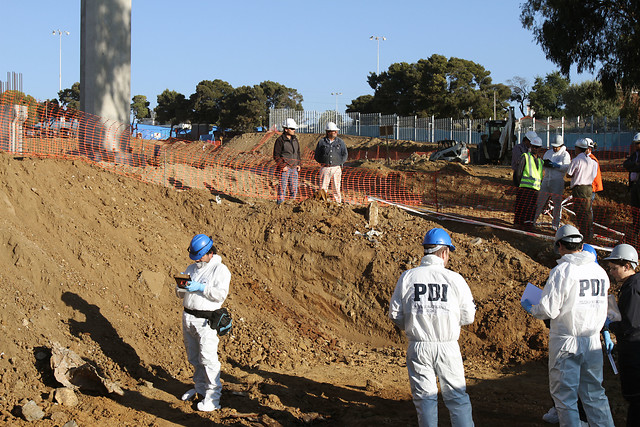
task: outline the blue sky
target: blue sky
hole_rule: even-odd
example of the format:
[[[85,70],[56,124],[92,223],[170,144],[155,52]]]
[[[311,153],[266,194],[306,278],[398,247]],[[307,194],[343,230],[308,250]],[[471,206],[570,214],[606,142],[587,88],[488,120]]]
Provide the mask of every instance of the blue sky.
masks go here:
[[[216,1],[212,0],[132,0],[132,68],[131,95],[143,94],[155,107],[157,95],[165,89],[176,90],[188,97],[201,80],[223,79],[233,86],[253,85],[265,80],[275,81],[298,90],[304,97],[303,107],[307,110],[334,109],[337,101],[339,111],[358,96],[373,93],[366,81],[368,73],[376,71],[377,42],[369,36],[383,36],[387,39],[380,42],[380,71],[395,62],[413,62],[437,54],[475,61],[489,70],[495,83],[504,83],[515,76],[522,76],[532,83],[535,79],[557,69],[547,60],[530,32],[523,29],[519,21],[520,1],[506,0],[485,1],[467,0],[434,1],[430,0],[385,1],[371,0],[326,0],[322,2],[275,0]],[[40,100],[57,97],[59,81],[59,36],[51,34],[53,30],[70,31],[62,39],[62,87],[66,88],[79,81],[80,57],[80,0],[22,0],[2,2],[3,23],[0,27],[0,80],[5,81],[8,71],[23,73],[23,90]],[[592,79],[592,75],[571,75],[572,83]]]

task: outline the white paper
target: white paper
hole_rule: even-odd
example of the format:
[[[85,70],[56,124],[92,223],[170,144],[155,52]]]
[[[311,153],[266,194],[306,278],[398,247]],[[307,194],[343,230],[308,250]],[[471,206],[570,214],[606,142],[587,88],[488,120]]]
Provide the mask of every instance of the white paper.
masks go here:
[[[536,286],[531,283],[527,283],[526,287],[521,298],[521,303],[526,299],[533,305],[539,304],[541,297],[542,289]]]
[[[613,370],[614,375],[617,375],[618,373],[618,371],[615,363],[611,353],[608,353],[608,357]]]
[[[610,321],[615,322],[620,321],[621,319],[621,314],[620,312],[614,295],[608,295],[608,309],[607,316]]]

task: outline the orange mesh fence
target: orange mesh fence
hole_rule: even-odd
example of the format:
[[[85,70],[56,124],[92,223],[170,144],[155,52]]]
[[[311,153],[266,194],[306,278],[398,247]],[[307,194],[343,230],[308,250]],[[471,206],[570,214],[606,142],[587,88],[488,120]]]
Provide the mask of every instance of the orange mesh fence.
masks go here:
[[[191,142],[180,140],[157,141],[130,137],[130,126],[72,110],[66,110],[34,100],[18,92],[9,91],[0,96],[0,149],[14,155],[86,160],[111,171],[144,181],[183,190],[192,188],[208,190],[212,193],[276,200],[279,181],[273,159],[254,150],[241,151],[205,142]],[[473,176],[454,163],[436,172],[403,172],[377,169],[378,163],[366,162],[358,167],[344,166],[342,174],[343,202],[365,205],[369,196],[396,203],[423,208],[433,213],[454,215],[461,220],[477,220],[510,228],[514,226],[517,190],[503,182],[510,181],[510,168],[507,180],[488,176]],[[595,241],[605,247],[623,241],[637,245],[638,209],[596,197],[592,210]],[[626,192],[626,175],[619,166],[626,154],[619,151],[598,151],[597,155],[608,180],[606,185],[615,186],[609,191]],[[307,151],[302,153],[298,196],[300,200],[311,197],[319,188],[319,166],[313,159],[313,152]],[[580,225],[585,214],[575,199],[565,202],[562,221]],[[542,232],[552,235],[550,209],[545,205],[539,221]],[[385,158],[387,154],[385,146],[367,151],[366,158]],[[526,195],[521,201],[527,206],[536,206],[536,195]],[[390,153],[390,159],[401,159],[412,153]],[[349,158],[365,158],[364,152],[351,152]],[[526,228],[532,225],[520,223],[519,227]]]

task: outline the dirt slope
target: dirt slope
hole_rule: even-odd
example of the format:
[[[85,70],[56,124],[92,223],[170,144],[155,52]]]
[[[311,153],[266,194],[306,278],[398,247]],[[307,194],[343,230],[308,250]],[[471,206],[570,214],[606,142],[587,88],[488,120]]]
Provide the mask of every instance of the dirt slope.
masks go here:
[[[379,237],[366,238],[367,224],[364,207],[342,206],[311,200],[277,206],[269,201],[223,198],[219,204],[207,190],[181,192],[116,175],[84,162],[16,158],[0,153],[0,326],[0,422],[10,425],[27,425],[20,415],[20,406],[32,399],[45,411],[44,420],[37,425],[54,426],[74,419],[79,425],[202,425],[203,420],[220,425],[415,425],[415,417],[404,364],[405,341],[396,334],[385,314],[398,274],[420,262],[422,234],[436,223],[393,208],[380,208]],[[477,425],[536,425],[549,404],[544,362],[547,341],[543,324],[524,315],[517,301],[526,281],[542,284],[554,259],[544,241],[524,242],[510,234],[440,223],[451,231],[457,247],[450,266],[467,278],[479,308],[475,323],[464,329],[460,339]],[[232,273],[231,292],[227,304],[234,316],[234,333],[220,341],[224,386],[221,411],[204,415],[176,397],[189,388],[192,371],[185,358],[180,327],[181,302],[174,296],[171,276],[189,263],[186,250],[192,234],[209,233]],[[124,396],[78,393],[78,406],[57,405],[53,396],[59,385],[48,366],[53,341],[62,344],[96,367],[101,375],[123,387]],[[623,412],[615,377],[607,378],[617,420]],[[445,408],[440,419],[447,425]]]

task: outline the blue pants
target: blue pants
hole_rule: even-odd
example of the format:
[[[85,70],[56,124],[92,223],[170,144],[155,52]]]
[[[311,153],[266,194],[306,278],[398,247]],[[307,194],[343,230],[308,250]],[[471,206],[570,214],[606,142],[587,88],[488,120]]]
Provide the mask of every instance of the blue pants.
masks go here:
[[[280,184],[278,189],[277,202],[282,203],[286,199],[287,195],[287,189],[290,198],[295,200],[297,196],[298,184],[299,175],[296,167],[290,167],[285,170],[280,171]]]

